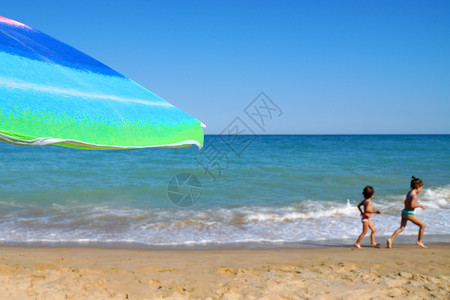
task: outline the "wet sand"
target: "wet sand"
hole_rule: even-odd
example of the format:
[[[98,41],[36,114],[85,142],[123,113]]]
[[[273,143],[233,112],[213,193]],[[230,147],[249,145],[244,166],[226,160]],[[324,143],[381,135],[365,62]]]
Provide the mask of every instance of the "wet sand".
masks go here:
[[[330,247],[298,249],[258,249],[196,250],[153,250],[109,249],[73,247],[60,248],[44,247],[0,247],[0,299],[7,299],[235,299],[384,299],[390,297],[402,299],[450,299],[450,244],[434,244],[425,250],[413,245],[394,245],[394,249],[364,247],[360,249],[349,247]]]

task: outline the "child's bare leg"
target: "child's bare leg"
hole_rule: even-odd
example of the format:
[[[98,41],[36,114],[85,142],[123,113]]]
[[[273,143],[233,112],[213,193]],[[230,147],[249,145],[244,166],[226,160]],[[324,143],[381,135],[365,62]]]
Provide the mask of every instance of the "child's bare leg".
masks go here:
[[[368,227],[369,227],[369,222],[362,222],[363,224],[363,230],[357,241],[356,240],[355,245],[357,248],[361,248],[361,245],[360,244],[364,236],[366,235]]]
[[[423,248],[427,248],[428,247],[424,245],[422,240],[423,238],[423,237],[425,226],[418,217],[410,215],[408,218],[408,220],[409,220],[420,227],[419,230],[418,239],[416,243],[421,247]]]
[[[370,228],[371,232],[371,246],[378,246],[380,245],[375,242],[375,234],[376,230],[371,220],[369,220],[369,222],[367,223],[369,223],[368,227]]]
[[[404,230],[408,219],[404,218],[402,218],[401,223],[401,225],[393,234],[387,241],[387,248],[392,248],[392,244],[394,240],[398,235],[400,233]]]

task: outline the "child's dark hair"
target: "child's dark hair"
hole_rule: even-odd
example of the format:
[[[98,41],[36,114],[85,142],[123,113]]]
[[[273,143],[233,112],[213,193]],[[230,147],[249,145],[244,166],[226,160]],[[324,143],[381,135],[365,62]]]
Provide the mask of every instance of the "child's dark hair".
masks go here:
[[[363,191],[362,195],[363,194],[365,199],[367,199],[371,198],[374,194],[374,190],[372,186],[366,186],[363,190]]]
[[[413,176],[412,177],[411,184],[411,188],[414,189],[415,189],[419,188],[423,186],[423,184],[422,180]]]

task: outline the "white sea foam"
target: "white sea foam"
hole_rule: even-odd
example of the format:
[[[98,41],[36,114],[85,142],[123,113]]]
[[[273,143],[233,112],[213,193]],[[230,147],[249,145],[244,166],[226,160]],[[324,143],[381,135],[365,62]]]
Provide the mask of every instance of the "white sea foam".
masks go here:
[[[249,206],[237,208],[196,208],[188,209],[166,208],[140,208],[114,207],[104,204],[54,204],[46,209],[27,204],[18,204],[5,201],[0,202],[0,241],[5,242],[117,242],[136,243],[148,245],[189,245],[215,243],[284,242],[327,240],[338,238],[356,238],[361,230],[360,215],[355,205],[360,201],[348,200],[343,202],[306,200],[294,202],[287,206],[276,207]],[[450,186],[425,189],[418,200],[429,208],[424,211],[417,209],[417,214],[427,226],[426,234],[450,234],[450,227],[447,218],[449,212]],[[386,197],[374,199],[374,208],[382,211],[381,215],[373,215],[372,219],[377,231],[377,236],[388,236],[398,227],[400,220],[400,212],[403,207],[404,196],[394,195]],[[417,227],[409,223],[403,235],[417,235]]]
[[[450,209],[450,186],[444,186],[446,187],[441,187],[433,189],[425,189],[422,193],[424,194],[421,196],[422,200],[421,201],[426,205],[427,205],[431,208],[446,209]]]

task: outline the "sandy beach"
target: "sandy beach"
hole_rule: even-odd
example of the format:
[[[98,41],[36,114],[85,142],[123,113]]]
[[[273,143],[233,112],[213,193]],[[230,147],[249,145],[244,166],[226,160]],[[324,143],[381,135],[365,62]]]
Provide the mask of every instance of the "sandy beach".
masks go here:
[[[68,247],[64,248],[38,247],[0,247],[0,299],[228,299],[383,299],[391,297],[399,299],[448,299],[450,295],[450,244],[435,244],[426,249],[421,249],[413,245],[399,245],[392,249],[378,248],[327,247],[304,249],[278,249],[176,250],[145,250]]]

